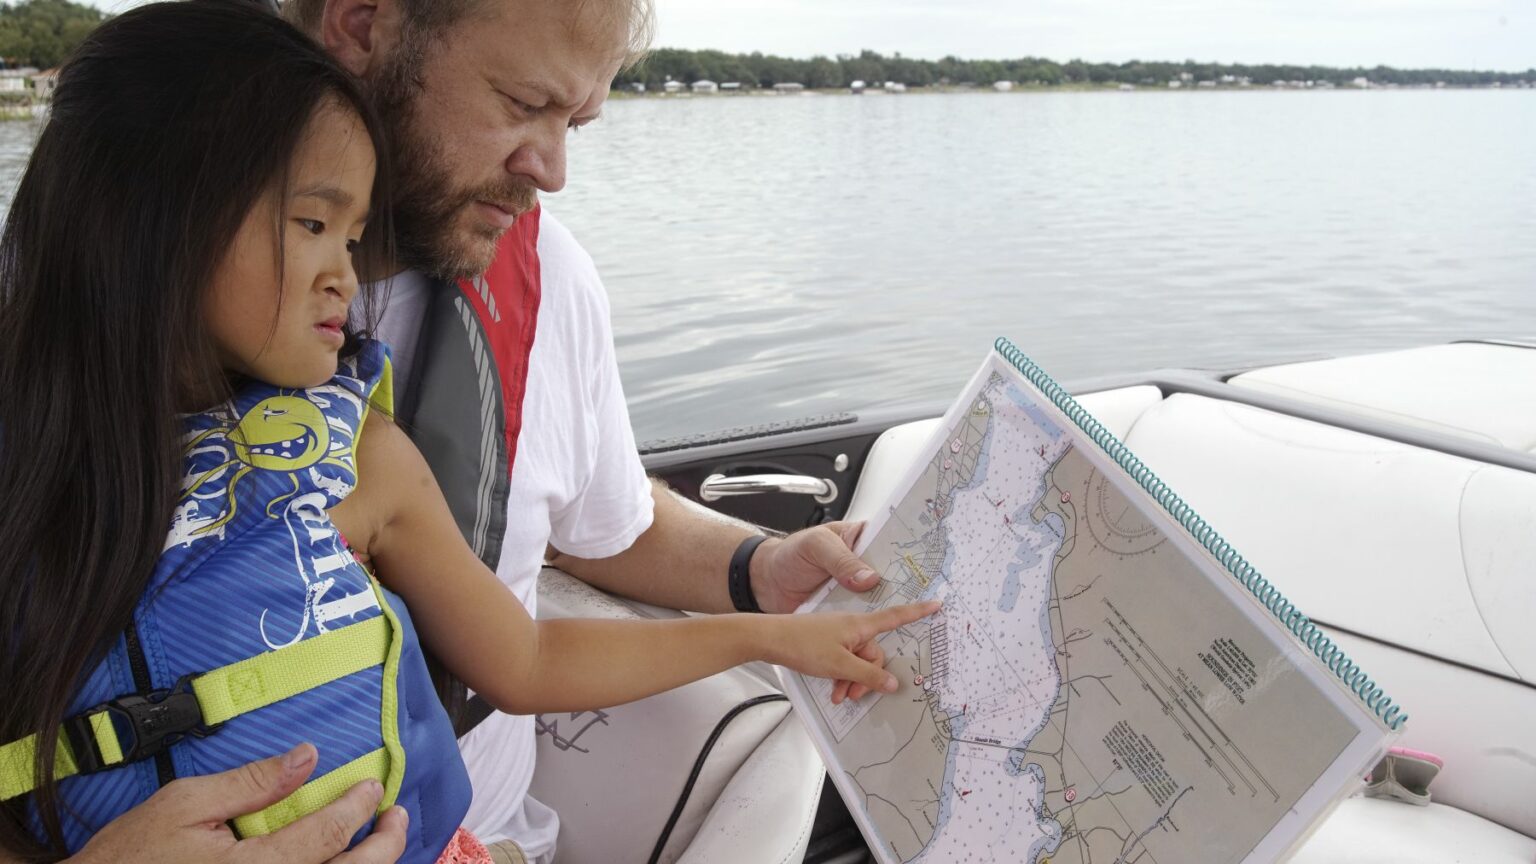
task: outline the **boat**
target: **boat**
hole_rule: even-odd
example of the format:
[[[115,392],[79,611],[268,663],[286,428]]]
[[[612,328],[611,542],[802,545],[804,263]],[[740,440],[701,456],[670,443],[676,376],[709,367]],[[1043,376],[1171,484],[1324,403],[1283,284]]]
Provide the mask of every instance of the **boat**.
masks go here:
[[[1373,354],[1324,358],[1244,370],[1164,370],[1067,384],[1083,405],[1199,511],[1375,677],[1411,715],[1400,744],[1444,759],[1427,807],[1361,796],[1344,800],[1291,859],[1298,864],[1467,861],[1488,864],[1536,862],[1536,490],[1536,343],[1468,341]],[[863,862],[869,853],[831,790],[814,747],[783,699],[773,670],[758,663],[610,711],[539,717],[539,766],[531,792],[561,813],[560,860],[575,862]],[[934,432],[946,405],[923,412],[844,413],[645,443],[641,449],[647,469],[714,516],[786,531],[831,520],[869,518]],[[540,615],[656,618],[684,614],[610,597],[553,569],[540,576]]]

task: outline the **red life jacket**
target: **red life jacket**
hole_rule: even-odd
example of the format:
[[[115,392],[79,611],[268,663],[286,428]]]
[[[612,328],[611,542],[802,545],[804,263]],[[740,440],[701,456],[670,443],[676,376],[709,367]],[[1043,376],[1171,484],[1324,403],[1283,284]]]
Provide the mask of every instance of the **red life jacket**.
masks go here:
[[[522,408],[541,295],[540,268],[537,246],[541,211],[537,208],[519,217],[499,242],[494,261],[482,277],[435,284],[423,323],[410,392],[406,393],[398,415],[433,471],[461,531],[476,554],[493,570],[497,568],[506,527],[508,490],[522,422]]]

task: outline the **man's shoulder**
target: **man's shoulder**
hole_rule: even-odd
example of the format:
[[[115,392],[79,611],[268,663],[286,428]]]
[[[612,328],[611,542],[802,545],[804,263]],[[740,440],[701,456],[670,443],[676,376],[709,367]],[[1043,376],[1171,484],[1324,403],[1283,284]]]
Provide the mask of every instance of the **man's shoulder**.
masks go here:
[[[552,310],[561,309],[578,316],[598,314],[606,321],[609,311],[607,294],[592,258],[569,229],[545,208],[541,208],[537,248],[543,300]]]
[[[538,246],[541,257],[547,254],[552,254],[586,258],[586,253],[568,227],[551,212],[547,205],[540,204],[539,211],[539,225]]]

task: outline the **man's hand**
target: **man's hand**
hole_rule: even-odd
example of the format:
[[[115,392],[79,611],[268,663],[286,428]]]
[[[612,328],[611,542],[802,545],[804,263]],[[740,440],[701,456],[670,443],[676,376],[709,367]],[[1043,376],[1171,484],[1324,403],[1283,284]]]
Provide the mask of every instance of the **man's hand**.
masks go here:
[[[405,848],[407,816],[401,807],[393,807],[378,819],[373,834],[352,850],[345,849],[353,834],[374,815],[383,792],[376,780],[358,784],[332,804],[268,836],[237,840],[225,822],[237,816],[256,812],[286,797],[306,781],[316,766],[317,753],[313,745],[303,744],[286,754],[249,764],[220,774],[175,780],[142,804],[108,824],[69,862],[86,864],[327,864],[394,864]]]
[[[879,583],[879,576],[851,552],[866,523],[833,522],[799,531],[784,538],[767,540],[754,552],[750,566],[752,588],[761,608],[770,613],[791,613],[819,590],[829,577],[855,593],[867,591]]]
[[[548,560],[557,567],[600,590],[667,608],[720,613],[734,611],[726,574],[734,553],[753,530],[740,523],[707,516],[659,483],[653,487],[654,514],[651,526],[626,550],[608,558],[584,559],[549,548]],[[749,567],[750,584],[760,607],[769,612],[790,613],[822,587],[830,576],[853,591],[866,591],[878,584],[880,578],[851,552],[864,524],[837,522],[802,530],[782,539],[768,539],[755,549]]]

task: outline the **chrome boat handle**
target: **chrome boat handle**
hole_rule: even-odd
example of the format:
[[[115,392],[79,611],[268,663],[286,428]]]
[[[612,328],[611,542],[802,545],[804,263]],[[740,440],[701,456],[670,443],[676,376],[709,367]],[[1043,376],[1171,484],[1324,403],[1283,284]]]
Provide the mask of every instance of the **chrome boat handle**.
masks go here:
[[[725,497],[779,492],[792,494],[811,495],[817,503],[828,504],[838,497],[838,488],[831,480],[799,475],[774,474],[733,476],[729,477],[721,474],[713,474],[706,478],[701,485],[699,495],[703,501],[712,502]]]

